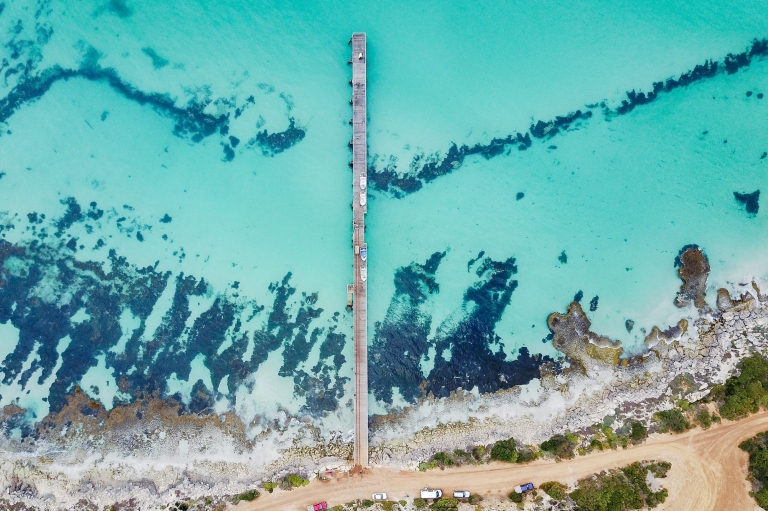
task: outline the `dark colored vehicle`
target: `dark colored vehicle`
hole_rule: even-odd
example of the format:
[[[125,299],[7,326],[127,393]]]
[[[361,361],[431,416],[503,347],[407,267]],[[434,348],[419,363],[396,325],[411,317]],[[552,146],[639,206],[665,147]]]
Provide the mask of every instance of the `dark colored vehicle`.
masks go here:
[[[535,486],[531,483],[525,483],[527,484],[519,485],[514,487],[514,491],[517,493],[522,493],[533,490]]]

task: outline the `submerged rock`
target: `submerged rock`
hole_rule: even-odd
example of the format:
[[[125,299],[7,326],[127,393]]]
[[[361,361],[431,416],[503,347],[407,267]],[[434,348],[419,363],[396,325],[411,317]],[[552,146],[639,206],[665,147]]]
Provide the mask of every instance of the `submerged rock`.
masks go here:
[[[710,267],[706,256],[701,249],[695,246],[686,249],[678,256],[681,265],[678,271],[678,276],[684,281],[675,299],[675,305],[680,308],[687,307],[693,301],[696,308],[702,308],[706,306],[706,285]]]
[[[568,312],[564,315],[554,312],[548,318],[547,323],[554,336],[552,341],[555,348],[564,353],[570,362],[586,370],[596,365],[617,365],[623,349],[620,341],[614,341],[606,337],[602,337],[590,330],[591,323],[582,309],[579,303],[574,301],[568,306]]]
[[[736,201],[740,204],[744,206],[747,213],[751,215],[757,215],[759,208],[759,200],[760,190],[755,191],[750,193],[745,193],[733,192]]]
[[[724,311],[737,311],[752,308],[755,302],[755,298],[748,292],[743,293],[740,298],[732,298],[726,288],[719,288],[717,292],[717,307]]]

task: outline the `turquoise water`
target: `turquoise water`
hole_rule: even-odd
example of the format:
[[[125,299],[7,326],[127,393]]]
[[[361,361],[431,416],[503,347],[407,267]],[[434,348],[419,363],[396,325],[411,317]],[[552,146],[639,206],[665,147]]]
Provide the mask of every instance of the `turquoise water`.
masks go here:
[[[194,411],[237,409],[246,421],[281,411],[311,415],[331,429],[351,429],[351,317],[345,310],[345,285],[351,280],[350,247],[348,38],[353,31],[368,32],[370,152],[375,169],[389,164],[407,173],[414,158],[443,158],[452,143],[470,146],[527,130],[535,123],[599,104],[614,110],[631,90],[651,90],[654,82],[677,76],[710,59],[721,61],[764,37],[767,14],[760,2],[575,2],[386,3],[382,2],[111,2],[7,2],[0,12],[0,31],[4,39],[0,111],[0,205],[6,277],[0,317],[0,354],[3,358],[0,406],[16,402],[40,419],[77,385],[109,408],[148,390],[176,396]],[[498,336],[490,342],[478,334],[478,343],[513,360],[521,347],[554,357],[544,319],[583,291],[583,305],[598,296],[597,308],[589,313],[595,330],[637,348],[653,325],[666,326],[696,311],[676,309],[672,302],[679,284],[672,261],[685,244],[703,246],[712,266],[712,287],[766,278],[764,213],[748,215],[732,194],[764,189],[767,99],[757,99],[768,87],[766,62],[755,56],[749,66],[670,91],[624,115],[605,115],[599,105],[565,132],[491,159],[469,155],[459,167],[411,194],[371,193],[368,219],[370,325],[405,323],[394,278],[398,271],[446,250],[433,276],[440,288],[417,307],[421,318],[429,319],[419,370],[408,377],[428,379],[439,345],[479,308],[464,293],[484,278],[466,264],[482,251],[496,262],[514,258],[516,287],[495,320],[481,326]],[[408,350],[382,342],[373,326],[368,335],[395,361]],[[130,268],[112,280],[76,261],[100,263],[105,274],[121,267],[120,256]],[[451,360],[451,340],[441,356]]]

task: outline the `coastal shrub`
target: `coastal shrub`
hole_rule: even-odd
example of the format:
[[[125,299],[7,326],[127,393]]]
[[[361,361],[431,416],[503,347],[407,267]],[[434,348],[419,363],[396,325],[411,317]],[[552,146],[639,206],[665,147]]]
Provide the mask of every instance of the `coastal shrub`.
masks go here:
[[[590,450],[597,449],[601,451],[604,449],[603,443],[597,438],[592,438],[592,439],[589,444],[589,448]]]
[[[237,504],[241,501],[252,501],[259,497],[260,493],[259,491],[254,489],[246,492],[241,493],[237,495],[233,498],[233,504]]]
[[[362,502],[363,507],[367,508],[373,506],[375,502],[369,499],[364,499]]]
[[[749,459],[748,469],[753,491],[750,493],[761,508],[768,509],[768,432],[764,432],[742,442],[738,447],[748,453]]]
[[[579,480],[576,489],[568,494],[580,511],[616,511],[628,509],[641,509],[645,507],[653,508],[666,499],[667,492],[664,488],[658,492],[652,492],[646,481],[646,476],[648,471],[661,473],[665,469],[657,467],[653,462],[637,462],[620,469],[611,470],[605,474]]]
[[[475,446],[472,450],[472,455],[476,460],[480,461],[484,459],[487,453],[487,449],[486,446],[482,445],[477,445],[479,446]]]
[[[477,494],[471,494],[468,500],[468,503],[472,505],[476,505],[483,500],[482,496],[481,496]]]
[[[458,499],[452,498],[440,498],[435,501],[431,507],[432,510],[437,511],[454,511],[458,510],[459,503]]]
[[[552,437],[548,440],[542,443],[540,447],[544,451],[554,455],[558,458],[564,459],[574,457],[574,453],[577,443],[563,435],[557,434]]]
[[[540,484],[539,488],[549,495],[552,499],[560,501],[564,500],[567,496],[567,486],[561,483],[554,481],[551,481]]]
[[[272,493],[274,489],[278,487],[278,484],[273,482],[265,482],[263,485],[264,489],[270,493]]]
[[[645,439],[648,435],[648,431],[646,427],[642,423],[638,422],[632,422],[630,436],[633,441],[639,442]]]
[[[677,433],[682,433],[691,427],[690,423],[687,420],[680,409],[674,408],[673,409],[657,412],[654,414],[654,418],[659,422],[659,430],[662,432],[666,432],[671,431]]]
[[[514,439],[510,437],[510,439],[496,442],[492,447],[490,456],[492,460],[513,463],[517,461],[518,457],[518,453]]]
[[[457,449],[453,451],[453,456],[457,459],[462,461],[467,462],[471,461],[471,454],[466,451],[462,449]]]
[[[696,414],[694,419],[696,423],[700,425],[703,429],[707,429],[711,426],[712,422],[712,418],[708,410],[702,407]]]
[[[535,450],[529,446],[524,446],[518,450],[517,463],[525,463],[536,460],[538,456]]]
[[[730,420],[735,420],[743,418],[750,414],[755,413],[768,404],[768,364],[768,360],[758,353],[742,360],[738,365],[739,375],[728,378],[723,385],[715,385],[710,392],[710,399],[720,402],[719,411],[721,416]]]
[[[439,466],[449,466],[454,464],[453,460],[450,455],[444,452],[440,451],[433,455],[433,460],[437,462]]]
[[[523,497],[525,496],[521,493],[518,493],[514,491],[508,495],[508,497],[512,502],[521,503],[523,502]]]
[[[303,478],[297,474],[291,474],[286,477],[286,480],[292,488],[296,488],[308,485],[309,484],[309,480]]]
[[[414,507],[419,510],[426,509],[427,505],[427,504],[426,500],[419,498],[415,498],[413,502]]]
[[[652,463],[647,466],[647,469],[652,473],[654,477],[659,478],[665,478],[668,472],[671,468],[671,463],[663,461],[658,461]]]

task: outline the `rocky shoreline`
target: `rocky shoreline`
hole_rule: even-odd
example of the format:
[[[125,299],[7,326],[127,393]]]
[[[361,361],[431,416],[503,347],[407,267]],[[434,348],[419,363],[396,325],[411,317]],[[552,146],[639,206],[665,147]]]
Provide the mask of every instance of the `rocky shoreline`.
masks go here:
[[[521,443],[537,444],[557,433],[584,431],[611,415],[615,428],[630,420],[650,424],[654,412],[673,407],[672,395],[694,401],[706,395],[714,384],[723,382],[743,358],[768,347],[768,299],[753,282],[752,289],[735,298],[724,288],[717,291],[717,309],[701,306],[690,323],[686,318],[667,330],[655,329],[647,336],[645,351],[625,358],[621,344],[593,333],[588,319],[577,302],[571,303],[566,314],[553,313],[549,319],[554,345],[566,356],[562,368],[542,367],[540,378],[527,385],[489,394],[459,390],[444,398],[423,397],[416,405],[390,415],[374,417],[371,422],[371,466],[413,470],[437,451],[460,449],[513,437]],[[309,480],[325,470],[345,471],[351,469],[352,442],[339,433],[324,433],[307,419],[288,416],[274,421],[256,438],[248,439],[244,423],[234,414],[198,416],[182,414],[166,401],[151,397],[108,412],[77,390],[59,413],[48,416],[36,425],[36,435],[0,440],[3,456],[0,465],[0,488],[6,503],[45,509],[100,509],[117,504],[116,509],[159,509],[176,501],[235,495],[296,472]],[[684,253],[679,273],[684,282],[678,295],[682,307],[691,302],[702,304],[709,267],[696,254]],[[0,411],[0,420],[9,425],[24,411],[9,405]],[[702,274],[691,272],[688,261],[693,261]]]

